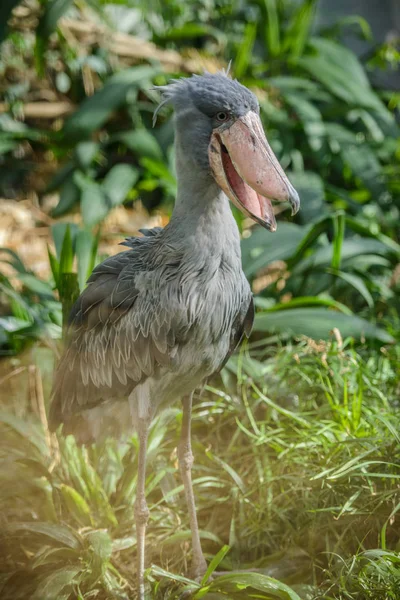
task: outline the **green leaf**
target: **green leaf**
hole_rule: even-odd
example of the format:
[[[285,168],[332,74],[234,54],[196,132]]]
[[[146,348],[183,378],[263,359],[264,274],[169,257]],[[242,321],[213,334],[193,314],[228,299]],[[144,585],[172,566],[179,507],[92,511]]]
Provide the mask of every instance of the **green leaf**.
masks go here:
[[[61,188],[60,195],[58,203],[52,212],[52,216],[55,217],[61,216],[71,210],[75,204],[79,201],[80,192],[78,187],[75,182],[71,174],[64,182]]]
[[[384,244],[377,240],[369,238],[353,238],[351,239],[345,239],[342,244],[341,251],[341,262],[348,261],[363,254],[375,254],[385,256],[392,251]],[[298,263],[293,270],[293,274],[303,273],[309,269],[321,268],[326,267],[331,265],[333,257],[333,243],[319,248],[312,254]]]
[[[334,237],[333,244],[332,259],[331,266],[333,270],[337,270],[340,268],[341,260],[341,253],[344,239],[345,229],[345,213],[341,213],[334,216]]]
[[[243,269],[247,277],[252,277],[259,271],[269,264],[277,260],[285,260],[292,256],[305,234],[306,228],[295,224],[283,222],[279,224],[278,229],[276,233],[270,234],[260,227],[255,227],[249,237],[241,241]]]
[[[14,150],[18,145],[18,144],[15,140],[9,139],[0,139],[0,154],[5,154],[12,150]]]
[[[72,4],[72,0],[48,0],[45,4],[44,10],[37,26],[36,34],[41,37],[48,38],[55,30],[60,19]]]
[[[362,296],[365,300],[369,307],[374,307],[374,301],[371,294],[368,289],[363,279],[357,275],[341,271],[329,270],[327,271],[338,277],[356,289]]]
[[[93,182],[93,183],[85,188],[82,193],[81,200],[81,207],[82,215],[85,226],[91,227],[101,222],[107,215],[110,209],[107,199],[100,185]]]
[[[100,147],[99,143],[91,141],[84,141],[77,144],[75,151],[76,158],[79,166],[82,170],[86,169],[90,166]]]
[[[307,135],[310,146],[315,152],[321,149],[326,129],[321,113],[315,105],[304,97],[302,93],[298,91],[295,92],[297,93],[289,92],[284,93],[285,100],[291,107],[298,116]],[[302,209],[305,206],[307,210],[307,204],[303,202]],[[314,173],[310,174],[311,175],[315,175]]]
[[[49,246],[47,246],[47,249],[49,261],[53,277],[56,287],[57,289],[58,287],[59,275],[59,264],[55,256],[51,251]]]
[[[269,52],[272,56],[276,56],[279,54],[281,45],[280,42],[280,32],[278,11],[277,0],[263,0],[266,11],[267,16],[265,30],[265,37]]]
[[[79,493],[78,491],[71,487],[65,484],[61,484],[60,489],[63,499],[69,511],[74,518],[80,523],[84,525],[92,525],[91,511],[89,506],[85,500]]]
[[[167,30],[161,37],[163,41],[176,40],[180,40],[213,35],[218,40],[226,38],[221,30],[206,24],[194,23],[187,22],[183,26]]]
[[[68,224],[66,228],[61,250],[60,256],[59,269],[59,275],[66,273],[71,273],[73,268],[74,252],[74,247],[71,234],[71,230],[69,224]]]
[[[320,218],[322,213],[327,212],[325,204],[325,194],[323,180],[318,174],[310,171],[292,172],[288,173],[289,178],[299,195],[301,203],[301,209],[299,213],[299,217],[302,223],[308,224],[313,221]]]
[[[143,128],[142,128],[131,131],[125,132],[117,136],[117,139],[122,141],[127,147],[138,155],[138,156],[151,158],[157,160],[162,159],[162,151],[155,137],[150,132]]]
[[[51,231],[55,246],[56,250],[56,255],[59,262],[60,260],[61,254],[67,229],[69,227],[72,239],[74,239],[76,234],[77,228],[77,224],[61,222],[51,225]]]
[[[97,244],[96,239],[88,230],[80,230],[76,237],[76,254],[78,262],[78,282],[80,291],[83,291],[87,280],[93,268],[93,249]]]
[[[352,311],[345,305],[331,298],[318,297],[314,296],[301,296],[284,303],[276,303],[273,307],[266,309],[270,312],[285,310],[290,310],[294,308],[308,306],[325,306],[336,309],[341,312],[348,315],[353,315]]]
[[[242,597],[251,597],[250,592],[251,589],[268,594],[267,596],[262,596],[258,595],[252,597],[278,600],[301,600],[301,598],[287,585],[271,577],[257,573],[238,573],[232,572],[231,574],[223,575],[218,577],[208,586],[210,592],[224,592],[229,594],[229,592],[241,591]],[[244,594],[243,590],[248,590]],[[201,597],[196,594],[195,597]]]
[[[66,181],[69,176],[73,174],[75,167],[74,163],[71,161],[59,169],[52,178],[49,183],[45,189],[45,194],[50,193],[56,190]]]
[[[112,539],[107,532],[103,531],[92,531],[87,534],[86,537],[92,547],[94,553],[98,556],[101,561],[107,561],[111,558],[113,547]]]
[[[66,327],[71,309],[79,294],[79,287],[76,273],[68,272],[60,272],[58,289],[60,298],[62,305],[63,326]]]
[[[55,31],[58,21],[68,9],[72,3],[72,0],[47,0],[44,5],[44,11],[43,11],[36,29],[36,39],[34,51],[35,65],[39,76],[44,77],[46,66],[46,52],[48,45],[48,40],[51,34]]]
[[[150,79],[159,72],[157,69],[147,66],[139,66],[126,69],[111,76],[106,82],[103,87],[92,96],[83,101],[76,112],[69,117],[65,123],[63,132],[66,137],[81,138],[87,137],[94,131],[102,126],[109,117],[112,112],[120,107],[126,100],[128,91],[133,87],[137,87]]]
[[[310,46],[314,50],[314,54],[301,57],[297,63],[324,85],[336,96],[350,104],[376,110],[389,123],[393,123],[393,117],[383,104],[371,87],[365,72],[362,66],[353,52],[344,46],[329,39],[318,37],[312,37],[309,41]]]
[[[138,179],[139,177],[139,170],[127,164],[117,164],[107,174],[102,183],[102,190],[108,200],[111,207],[117,206],[125,200],[127,195]]]
[[[48,283],[39,279],[35,275],[28,273],[23,274],[19,274],[18,277],[21,282],[31,291],[41,296],[44,296],[48,298],[53,298],[53,293],[52,289]]]
[[[253,48],[256,36],[257,28],[257,24],[251,22],[247,23],[241,42],[237,50],[234,66],[234,71],[237,78],[241,77],[245,74],[248,67],[251,61],[252,57]]]
[[[283,42],[283,50],[290,50],[290,57],[292,60],[296,60],[302,55],[314,17],[317,0],[306,0],[301,3],[296,12],[292,15],[288,29]]]
[[[304,335],[316,340],[323,339],[329,339],[332,331],[335,327],[339,329],[343,338],[352,337],[359,339],[364,337],[378,340],[385,343],[393,343],[394,339],[386,331],[367,321],[354,315],[351,316],[327,309],[323,308],[297,308],[292,310],[268,311],[256,314],[254,325],[254,331],[270,332],[274,331],[283,332],[288,332],[294,335]]]
[[[219,551],[213,558],[210,563],[201,581],[201,585],[205,585],[208,581],[211,576],[217,568],[231,548],[229,545],[224,545]]]
[[[22,273],[28,273],[28,272],[24,264],[16,252],[15,252],[9,248],[4,247],[0,247],[0,260],[5,260],[1,258],[1,254],[4,253],[10,256],[12,260],[8,261],[4,262],[9,262],[17,272]]]
[[[72,587],[75,582],[74,580],[81,571],[81,567],[64,567],[55,571],[54,571],[41,582],[36,589],[32,597],[32,600],[67,600],[72,592]],[[69,588],[65,594],[62,593],[65,588]]]
[[[11,532],[18,532],[16,531],[28,532],[44,536],[64,546],[67,546],[72,549],[77,550],[81,547],[80,539],[66,527],[46,522],[18,522],[7,525],[7,530]]]
[[[8,26],[7,24],[12,12],[13,8],[17,6],[22,0],[3,0],[0,4],[0,44],[7,34]]]
[[[365,143],[361,145],[345,145],[342,147],[341,154],[344,161],[350,168],[354,176],[359,177],[367,188],[374,194],[382,193],[385,189],[384,180],[380,163],[374,151]]]

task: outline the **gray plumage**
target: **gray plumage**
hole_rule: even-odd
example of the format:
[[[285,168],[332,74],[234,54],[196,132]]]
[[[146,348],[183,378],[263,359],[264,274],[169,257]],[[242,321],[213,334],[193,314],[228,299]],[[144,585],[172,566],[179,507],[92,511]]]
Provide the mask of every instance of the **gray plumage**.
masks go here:
[[[224,364],[244,334],[250,335],[253,311],[251,290],[241,268],[239,233],[227,199],[212,177],[207,156],[207,149],[213,125],[213,113],[222,109],[234,111],[238,116],[250,109],[258,111],[258,103],[252,92],[223,74],[207,75],[177,81],[162,89],[164,100],[172,103],[175,109],[178,197],[170,223],[164,229],[144,230],[144,237],[130,238],[124,243],[129,249],[106,260],[95,268],[85,289],[71,311],[65,351],[55,375],[50,416],[51,429],[64,422],[64,432],[72,432],[85,441],[117,432],[121,424],[134,426],[139,418],[153,417],[157,409],[191,392]]]
[[[208,205],[208,219],[193,220],[193,229],[175,235],[180,223],[173,220],[164,230],[148,231],[143,238],[131,238],[126,243],[130,249],[108,259],[95,268],[84,291],[72,308],[66,349],[56,373],[50,419],[53,428],[64,421],[66,431],[75,432],[83,441],[118,430],[120,422],[127,424],[127,409],[121,411],[121,401],[129,399],[129,410],[134,425],[139,417],[152,417],[160,405],[165,405],[190,392],[220,368],[239,342],[244,331],[249,334],[251,326],[251,291],[241,269],[238,234],[227,200],[219,197]],[[224,236],[215,227],[215,234],[209,239],[213,218],[215,225],[228,222]],[[97,411],[90,416],[91,409],[100,405],[104,409],[104,417]]]

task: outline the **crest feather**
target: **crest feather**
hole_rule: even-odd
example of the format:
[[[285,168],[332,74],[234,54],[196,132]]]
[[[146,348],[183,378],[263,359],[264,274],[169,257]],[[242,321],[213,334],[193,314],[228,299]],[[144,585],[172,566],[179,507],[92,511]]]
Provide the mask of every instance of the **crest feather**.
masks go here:
[[[152,123],[154,128],[156,123],[158,114],[162,108],[172,102],[174,98],[180,94],[189,90],[193,86],[197,84],[206,77],[213,75],[205,71],[203,75],[194,74],[190,77],[185,78],[173,79],[167,84],[162,86],[154,86],[152,89],[161,91],[161,100],[154,112]],[[222,69],[214,74],[232,79],[229,74],[231,66],[231,60],[226,70]]]

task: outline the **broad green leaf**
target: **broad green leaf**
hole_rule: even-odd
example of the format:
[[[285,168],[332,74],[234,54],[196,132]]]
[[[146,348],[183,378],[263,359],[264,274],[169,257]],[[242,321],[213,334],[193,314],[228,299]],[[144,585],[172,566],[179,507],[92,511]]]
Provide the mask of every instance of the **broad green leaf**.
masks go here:
[[[75,151],[76,158],[79,165],[82,170],[86,169],[90,166],[100,147],[99,143],[91,141],[84,141],[77,144]]]
[[[44,77],[46,66],[46,53],[48,46],[48,41],[50,36],[55,30],[57,26],[57,22],[70,7],[72,3],[72,0],[48,0],[44,3],[44,7],[36,29],[36,39],[34,51],[35,65],[39,76]]]
[[[37,26],[36,35],[47,39],[56,28],[59,20],[72,4],[72,0],[48,0],[44,6],[44,10]]]
[[[382,193],[385,189],[385,184],[380,163],[375,152],[365,143],[362,145],[344,145],[341,152],[344,162],[348,164],[354,176],[359,177],[367,188],[374,194]]]
[[[71,161],[59,169],[51,179],[45,190],[45,193],[50,193],[56,190],[68,179],[70,175],[72,175],[75,168],[75,164]]]
[[[305,171],[303,172],[292,172],[288,173],[289,179],[299,194],[301,205],[299,217],[303,223],[308,224],[320,218],[323,213],[327,211],[325,204],[325,194],[323,181],[319,175],[313,172]],[[280,225],[277,226],[279,230]]]
[[[47,522],[18,522],[7,525],[7,529],[12,532],[20,531],[24,532],[24,531],[44,536],[64,546],[67,546],[72,549],[77,550],[81,547],[81,543],[78,537],[67,528],[61,525],[58,525]]]
[[[24,274],[19,274],[18,277],[21,282],[31,291],[41,296],[44,296],[48,298],[53,298],[53,292],[51,286],[46,282],[39,279],[32,274],[26,273]]]
[[[17,6],[22,0],[3,0],[0,4],[0,44],[6,35],[7,31],[7,23],[11,15],[13,8]]]
[[[392,116],[371,87],[365,72],[355,54],[345,46],[331,40],[320,37],[311,37],[309,43],[315,54],[303,56],[298,61],[299,65],[306,70],[319,81],[325,85],[327,89],[339,98],[351,104],[376,110],[388,122],[393,122]]]
[[[55,208],[53,209],[52,214],[55,218],[56,217],[60,216],[71,210],[78,201],[80,195],[80,191],[74,180],[72,175],[69,175],[61,187],[59,201]]]
[[[362,296],[368,305],[371,309],[374,305],[374,301],[362,277],[351,273],[347,273],[342,271],[328,270],[334,275],[338,277],[356,289]]]
[[[212,581],[208,588],[210,592],[224,592],[229,594],[229,592],[241,591],[243,597],[250,597],[250,590],[254,590],[268,594],[253,596],[260,598],[265,598],[265,600],[301,600],[301,598],[287,585],[271,577],[257,573],[238,573],[232,572],[231,574],[223,575],[218,577]],[[201,598],[197,593],[194,598]]]
[[[139,178],[139,170],[127,164],[117,164],[108,172],[102,183],[101,187],[102,191],[108,199],[110,207],[118,206],[120,204],[125,200],[127,195]]]
[[[32,600],[66,600],[70,595],[75,579],[81,571],[83,567],[64,567],[55,571],[54,571],[41,582],[36,589],[32,597]],[[66,587],[69,588],[64,595],[63,591]]]
[[[158,160],[162,159],[162,151],[155,137],[147,130],[142,128],[131,131],[125,132],[117,136],[117,139],[121,140],[127,147],[141,157],[146,157]]]
[[[0,139],[0,154],[5,154],[10,151],[15,149],[18,145],[18,144],[15,140],[7,139]]]
[[[107,561],[111,558],[113,547],[112,539],[107,532],[103,531],[92,531],[87,534],[86,538],[90,543],[95,554],[103,561]]]
[[[81,207],[82,215],[85,226],[91,227],[101,222],[107,215],[111,207],[107,198],[103,191],[102,187],[99,184],[92,182],[85,186],[82,192],[81,199]]]
[[[353,238],[351,239],[345,239],[342,244],[341,251],[341,257],[342,263],[363,254],[376,254],[385,256],[392,251],[386,245],[379,241],[371,238]],[[333,258],[333,243],[319,248],[310,256],[302,260],[294,267],[293,272],[295,274],[301,273],[311,268],[330,266]]]
[[[117,109],[126,101],[127,93],[132,87],[136,87],[152,78],[159,70],[148,66],[136,66],[124,70],[111,76],[106,82],[103,87],[92,96],[88,98],[79,106],[78,110],[69,117],[65,123],[63,132],[66,137],[79,138],[81,139],[88,136],[94,131],[102,126],[109,117],[112,112]]]
[[[4,253],[5,254],[11,257],[11,261],[5,261],[10,263],[17,272],[22,273],[28,273],[28,272],[24,264],[16,252],[9,248],[4,247],[0,247],[0,261],[4,260],[1,255]]]
[[[89,525],[92,523],[91,516],[91,511],[89,506],[83,497],[79,493],[77,490],[65,484],[61,484],[60,489],[63,499],[69,511],[74,518],[80,523],[85,525]]]
[[[32,322],[28,321],[12,316],[6,316],[4,317],[0,317],[0,327],[5,331],[9,333],[13,333],[24,329],[31,326]]]
[[[320,89],[319,84],[308,79],[302,77],[290,76],[283,76],[272,77],[268,79],[268,85],[272,86],[277,88],[283,92],[296,91],[305,91],[309,93],[313,94],[317,93]]]
[[[298,116],[308,137],[308,140],[313,150],[318,151],[322,145],[322,139],[325,133],[325,124],[322,119],[322,115],[316,106],[302,95],[300,92],[292,93],[286,93],[284,95],[286,101],[292,108]]]
[[[250,236],[241,241],[243,269],[247,277],[251,277],[267,265],[277,260],[285,260],[292,256],[305,234],[306,228],[295,224],[282,222],[278,226],[278,230],[273,234],[266,232],[264,228],[258,227],[254,228]]]
[[[350,316],[339,312],[323,308],[297,308],[292,310],[270,311],[266,311],[256,314],[254,325],[254,331],[272,332],[275,331],[284,332],[288,332],[294,335],[303,335],[317,340],[330,338],[332,330],[336,328],[340,331],[343,338],[347,337],[376,339],[385,343],[391,343],[395,340],[386,331],[367,321],[354,315]]]

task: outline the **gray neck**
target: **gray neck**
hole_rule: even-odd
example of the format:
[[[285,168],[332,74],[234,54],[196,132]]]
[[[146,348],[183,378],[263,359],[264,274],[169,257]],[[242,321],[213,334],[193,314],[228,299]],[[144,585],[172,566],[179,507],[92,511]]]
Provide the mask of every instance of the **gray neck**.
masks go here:
[[[203,253],[209,248],[212,253],[227,254],[232,253],[232,258],[240,258],[240,242],[238,228],[232,213],[229,200],[217,185],[210,172],[199,167],[191,156],[183,156],[177,145],[176,158],[177,182],[178,186],[175,207],[168,227],[169,233],[175,235],[182,240],[191,241],[197,246],[201,245]]]

